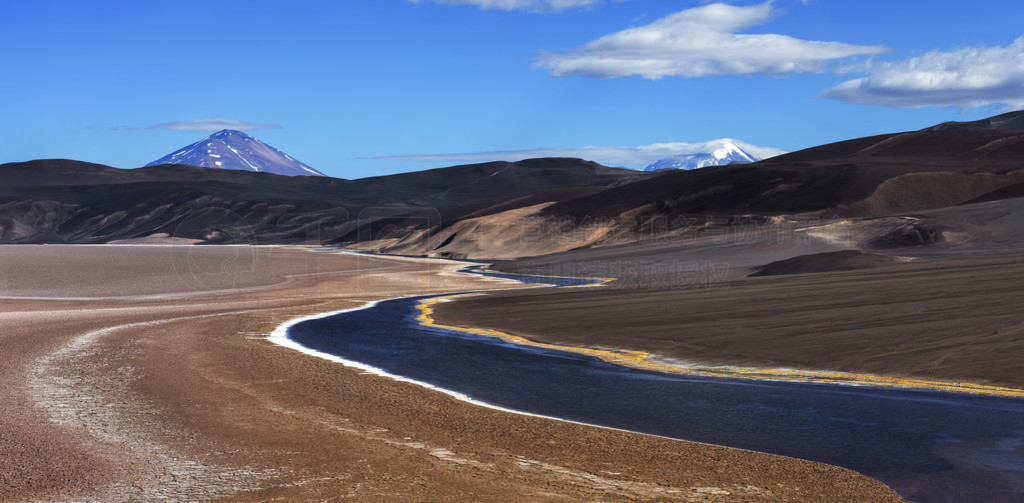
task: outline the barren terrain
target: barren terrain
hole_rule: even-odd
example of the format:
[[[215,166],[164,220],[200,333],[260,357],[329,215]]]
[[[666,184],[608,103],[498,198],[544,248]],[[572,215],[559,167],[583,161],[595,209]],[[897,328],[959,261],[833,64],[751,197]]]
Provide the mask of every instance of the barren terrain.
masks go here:
[[[181,500],[286,501],[352,499],[358,501],[565,501],[594,500],[771,501],[899,501],[885,486],[846,469],[769,455],[677,441],[508,413],[474,406],[435,391],[371,375],[271,344],[265,337],[280,323],[298,316],[355,307],[368,300],[420,293],[509,286],[452,272],[454,264],[274,247],[0,246],[0,320],[4,350],[0,368],[0,496],[2,501],[76,501]]]

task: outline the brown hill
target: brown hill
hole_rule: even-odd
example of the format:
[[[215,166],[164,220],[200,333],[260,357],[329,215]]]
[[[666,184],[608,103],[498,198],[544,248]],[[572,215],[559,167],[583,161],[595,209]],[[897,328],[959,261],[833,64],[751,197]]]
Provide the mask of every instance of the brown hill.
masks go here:
[[[154,234],[212,242],[279,243],[332,241],[354,229],[388,215],[416,213],[446,207],[471,206],[486,200],[507,199],[552,190],[608,186],[652,176],[630,170],[611,168],[576,159],[537,159],[513,163],[493,163],[459,166],[421,172],[351,180],[322,177],[288,177],[263,173],[167,165],[127,170],[68,160],[43,160],[0,165],[0,242],[51,242],[92,243],[141,238]]]
[[[757,267],[757,272],[750,275],[751,277],[820,272],[845,271],[874,268],[892,265],[900,261],[896,258],[889,256],[857,250],[846,250],[842,251],[797,256],[792,258],[773,262]]]
[[[475,208],[447,208],[441,218],[391,219],[386,225],[345,236],[337,242],[388,253],[506,259],[623,245],[656,236],[703,235],[712,231],[728,233],[737,225],[769,225],[782,221],[848,218],[873,218],[958,205],[1024,182],[1024,133],[1017,131],[977,130],[945,130],[890,134],[839,142],[799,151],[749,165],[720,166],[688,171],[674,171],[652,178],[568,197],[567,193],[533,197],[530,205],[494,206],[487,213]],[[891,231],[876,232],[864,245],[891,247],[912,243],[929,244],[942,240],[941,230],[896,225]]]
[[[945,130],[976,129],[1024,130],[1024,111],[1015,111],[976,121],[962,122],[951,121],[943,123],[923,129],[924,131]]]
[[[629,212],[642,215],[716,214],[754,213],[761,214],[796,213],[830,210],[848,216],[876,216],[888,212],[890,207],[902,211],[955,205],[1004,186],[1019,182],[1024,168],[1024,132],[966,131],[911,132],[857,139],[807,149],[748,165],[712,167],[690,171],[676,171],[657,178],[611,189],[600,194],[556,204],[545,209],[545,214],[576,217],[591,216],[613,217]],[[886,181],[914,173],[912,185],[903,191],[883,186]],[[963,178],[982,173],[977,183],[965,184]],[[853,205],[876,195],[870,204]],[[917,202],[908,205],[901,201],[916,197]],[[924,173],[945,173],[941,175],[928,175]]]
[[[390,253],[480,258],[516,258],[633,243],[654,236],[702,235],[714,231],[730,233],[737,223],[762,225],[799,220],[885,217],[1014,195],[1024,180],[1024,132],[988,129],[944,129],[873,136],[815,147],[747,165],[722,166],[660,174],[610,168],[578,159],[545,159],[477,164],[355,180],[320,177],[282,177],[270,174],[180,166],[158,166],[127,171],[64,159],[0,165],[0,239],[4,242],[98,242],[142,238],[154,234],[213,242],[312,242],[336,244]],[[942,237],[942,231],[915,228],[916,234]],[[885,242],[909,243],[900,236]]]

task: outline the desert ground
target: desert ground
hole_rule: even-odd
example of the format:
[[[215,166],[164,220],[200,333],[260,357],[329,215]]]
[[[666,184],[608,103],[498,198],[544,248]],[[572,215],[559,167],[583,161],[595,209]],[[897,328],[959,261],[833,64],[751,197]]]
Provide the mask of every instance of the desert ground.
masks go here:
[[[0,501],[226,500],[231,501],[577,501],[581,500],[780,501],[900,501],[885,485],[851,471],[817,463],[593,427],[481,408],[429,389],[376,376],[276,345],[265,339],[276,326],[295,317],[355,307],[369,300],[422,293],[510,287],[507,283],[454,273],[455,263],[353,255],[289,247],[127,246],[0,246],[0,340],[4,348],[0,372]]]

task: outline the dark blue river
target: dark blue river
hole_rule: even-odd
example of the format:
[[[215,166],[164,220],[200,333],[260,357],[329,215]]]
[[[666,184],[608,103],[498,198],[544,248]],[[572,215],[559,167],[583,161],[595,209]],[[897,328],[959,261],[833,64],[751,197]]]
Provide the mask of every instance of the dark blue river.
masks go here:
[[[1007,398],[915,390],[885,389],[819,384],[680,376],[620,367],[588,356],[506,343],[496,339],[421,327],[414,320],[417,302],[430,296],[380,302],[376,307],[298,323],[290,329],[289,337],[304,346],[465,394],[482,401],[512,409],[610,427],[789,456],[847,467],[882,481],[913,502],[1024,502],[1024,399]],[[484,273],[492,275],[565,286],[590,282],[571,278],[540,278]]]

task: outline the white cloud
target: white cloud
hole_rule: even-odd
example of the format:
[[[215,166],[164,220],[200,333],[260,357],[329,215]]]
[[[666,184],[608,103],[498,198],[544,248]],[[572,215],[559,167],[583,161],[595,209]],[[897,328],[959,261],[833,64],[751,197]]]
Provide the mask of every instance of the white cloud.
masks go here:
[[[856,104],[866,104],[902,108],[933,106],[968,108],[991,105],[1002,105],[1014,108],[1024,107],[1024,36],[1005,47],[965,48],[948,52],[932,51],[903,61],[875,63],[869,66],[867,77],[847,81],[823,92],[819,96]]]
[[[181,130],[184,131],[217,131],[225,129],[242,130],[279,129],[282,127],[275,124],[260,124],[227,119],[200,119],[194,120],[165,123],[148,126],[147,129]]]
[[[418,154],[376,157],[372,159],[393,160],[406,160],[460,163],[502,161],[515,161],[532,158],[545,157],[569,157],[586,159],[610,166],[644,166],[665,158],[677,155],[710,152],[722,147],[726,143],[733,143],[756,157],[767,158],[786,153],[776,148],[756,146],[739,140],[725,138],[701,143],[686,143],[682,142],[660,143],[636,147],[606,146],[589,146],[578,148],[547,148],[520,150],[465,153],[437,154]]]
[[[644,26],[632,28],[604,36],[564,54],[544,53],[533,66],[551,70],[551,76],[586,76],[609,78],[636,75],[653,80],[668,76],[699,77],[723,75],[786,74],[824,71],[827,62],[855,55],[876,54],[888,51],[885,47],[855,45],[836,42],[809,41],[778,34],[737,34],[743,29],[767,23],[777,12],[769,1],[759,5],[739,6],[717,3],[681,11]]]
[[[544,12],[548,11],[557,12],[567,9],[595,5],[602,0],[409,0],[413,3],[428,2],[441,3],[451,5],[474,5],[484,9],[496,9],[509,11],[514,10],[526,10],[536,12]]]

